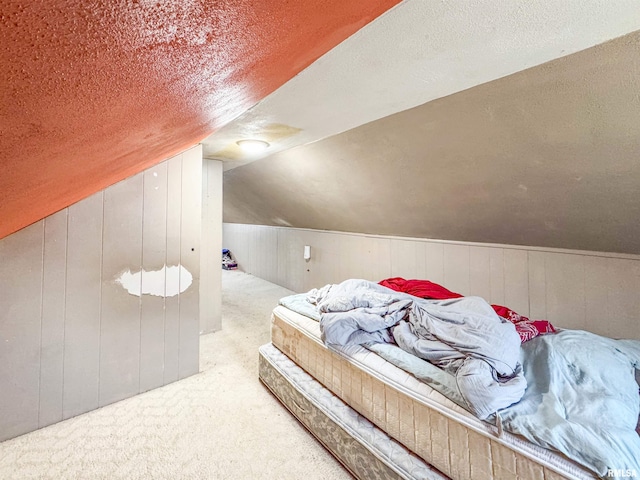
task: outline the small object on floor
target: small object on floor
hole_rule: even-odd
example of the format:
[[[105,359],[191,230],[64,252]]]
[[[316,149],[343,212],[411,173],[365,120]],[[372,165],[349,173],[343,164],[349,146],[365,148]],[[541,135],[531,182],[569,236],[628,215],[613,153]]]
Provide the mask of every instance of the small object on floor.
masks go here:
[[[233,258],[231,254],[230,250],[225,248],[226,249],[222,249],[222,268],[226,270],[232,270],[237,269],[237,263]]]

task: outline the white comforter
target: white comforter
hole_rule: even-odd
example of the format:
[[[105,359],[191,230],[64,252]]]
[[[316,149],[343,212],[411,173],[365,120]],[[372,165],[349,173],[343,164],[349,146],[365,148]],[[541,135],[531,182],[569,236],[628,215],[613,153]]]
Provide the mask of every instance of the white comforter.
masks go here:
[[[320,325],[323,341],[329,345],[363,344],[373,342],[395,342],[403,349],[438,366],[455,375],[459,389],[470,411],[482,419],[520,400],[526,388],[526,382],[519,363],[521,341],[513,325],[500,318],[486,301],[478,297],[466,297],[448,300],[425,300],[392,290],[369,281],[351,279],[336,285],[330,285],[308,292],[308,301],[317,306],[321,316]]]

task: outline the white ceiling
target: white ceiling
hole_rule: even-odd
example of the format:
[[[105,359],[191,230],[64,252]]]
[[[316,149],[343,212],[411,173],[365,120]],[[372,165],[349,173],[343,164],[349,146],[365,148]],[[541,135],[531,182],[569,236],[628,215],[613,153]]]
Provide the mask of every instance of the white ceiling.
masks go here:
[[[343,42],[241,116],[202,141],[206,158],[224,160],[227,170],[296,146],[310,143],[343,132],[372,121],[581,50],[640,29],[640,2],[636,0],[515,0],[508,1],[484,0],[405,0]],[[263,154],[244,156],[234,142],[243,138],[267,139],[272,145]]]

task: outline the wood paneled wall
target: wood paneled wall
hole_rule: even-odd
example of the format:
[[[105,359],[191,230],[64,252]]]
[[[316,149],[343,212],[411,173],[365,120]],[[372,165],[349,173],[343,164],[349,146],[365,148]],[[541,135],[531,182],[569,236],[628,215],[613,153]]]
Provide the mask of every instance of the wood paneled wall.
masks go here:
[[[92,196],[7,237],[0,242],[0,441],[19,435],[197,373],[199,368],[199,292],[202,152],[198,146]],[[159,270],[163,267],[182,264],[193,275],[193,283],[184,293],[170,297],[129,294],[116,280],[126,269],[134,272]]]
[[[202,188],[203,193],[202,216],[201,280],[200,310],[200,334],[218,331],[222,328],[221,265],[222,235],[222,192],[223,168],[222,161],[203,159]]]
[[[587,330],[610,337],[640,339],[640,256],[501,245],[490,245],[389,237],[241,224],[223,224],[223,244],[233,252],[241,270],[298,292],[351,278],[363,278],[374,281],[390,277],[429,279],[461,294],[482,296],[491,303],[507,306],[526,316],[537,319],[547,319],[559,327]],[[311,260],[307,262],[302,258],[304,245],[311,245]]]

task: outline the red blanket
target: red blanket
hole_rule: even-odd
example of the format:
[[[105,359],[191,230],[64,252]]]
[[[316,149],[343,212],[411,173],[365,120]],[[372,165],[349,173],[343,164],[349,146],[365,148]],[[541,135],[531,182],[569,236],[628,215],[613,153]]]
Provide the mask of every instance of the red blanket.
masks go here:
[[[438,284],[425,280],[408,280],[398,277],[381,280],[379,284],[393,290],[410,294],[421,298],[436,299],[446,299],[463,297],[461,295],[451,291]],[[491,305],[497,314],[514,324],[522,342],[527,341],[539,335],[547,333],[553,333],[556,331],[552,324],[545,320],[531,320],[506,307],[498,305]]]

